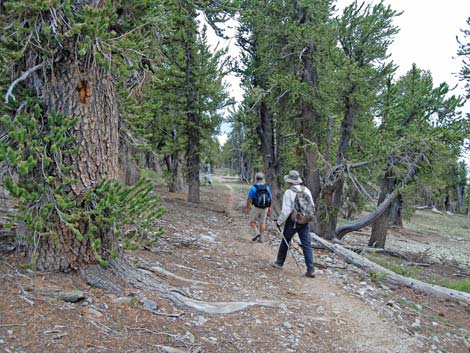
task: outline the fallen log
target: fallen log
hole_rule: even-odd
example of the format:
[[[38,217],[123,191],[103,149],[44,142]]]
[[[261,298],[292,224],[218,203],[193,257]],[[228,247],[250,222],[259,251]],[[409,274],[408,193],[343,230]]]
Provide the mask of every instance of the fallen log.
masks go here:
[[[426,294],[463,303],[470,305],[470,293],[467,293],[427,283],[411,278],[399,275],[373,262],[338,244],[334,244],[320,237],[314,233],[311,233],[313,239],[342,258],[347,262],[363,269],[370,273],[381,273],[385,274],[384,280],[386,280],[391,283],[408,287]]]
[[[387,255],[393,257],[394,257],[405,260],[409,262],[413,262],[414,263],[412,258],[412,254],[400,251],[390,249],[378,248],[358,246],[354,245],[350,245],[344,244],[340,242],[339,244],[343,246],[345,248],[353,251],[360,254],[364,252],[365,253],[378,254]],[[431,264],[427,264],[428,267]]]

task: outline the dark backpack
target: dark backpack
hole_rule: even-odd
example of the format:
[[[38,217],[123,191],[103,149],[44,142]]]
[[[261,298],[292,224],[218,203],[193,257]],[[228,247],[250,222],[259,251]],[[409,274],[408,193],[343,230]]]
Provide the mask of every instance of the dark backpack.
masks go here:
[[[296,192],[296,196],[294,204],[294,209],[290,216],[292,221],[297,224],[306,224],[314,220],[315,213],[311,198],[309,194],[305,192],[305,187],[301,186],[301,192],[294,188],[291,188],[292,191]]]
[[[257,184],[253,186],[256,188],[256,192],[254,197],[252,201],[254,206],[258,208],[262,208],[263,209],[271,206],[271,198],[266,184],[261,184],[259,185]]]

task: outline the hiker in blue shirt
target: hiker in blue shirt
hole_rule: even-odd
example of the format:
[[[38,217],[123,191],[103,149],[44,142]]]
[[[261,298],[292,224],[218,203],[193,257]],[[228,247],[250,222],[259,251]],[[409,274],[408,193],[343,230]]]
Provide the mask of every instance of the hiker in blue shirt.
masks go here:
[[[264,181],[264,173],[258,172],[255,176],[256,181],[254,185],[252,185],[249,191],[244,212],[246,214],[250,213],[250,226],[254,233],[253,241],[263,242],[263,235],[266,228],[266,223],[267,215],[271,210],[272,193],[269,187]]]

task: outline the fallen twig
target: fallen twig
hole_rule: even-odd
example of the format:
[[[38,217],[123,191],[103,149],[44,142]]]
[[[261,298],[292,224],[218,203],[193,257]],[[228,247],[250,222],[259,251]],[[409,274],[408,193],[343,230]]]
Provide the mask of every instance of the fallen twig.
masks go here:
[[[149,309],[145,309],[148,311],[156,315],[168,317],[178,318],[186,314],[184,313],[186,312],[171,314],[173,313],[169,313],[161,312]]]
[[[30,305],[32,306],[34,305],[34,301],[31,300],[22,295],[20,295],[18,296]]]
[[[7,327],[22,326],[26,326],[26,324],[22,323],[20,324],[0,324],[0,327]]]

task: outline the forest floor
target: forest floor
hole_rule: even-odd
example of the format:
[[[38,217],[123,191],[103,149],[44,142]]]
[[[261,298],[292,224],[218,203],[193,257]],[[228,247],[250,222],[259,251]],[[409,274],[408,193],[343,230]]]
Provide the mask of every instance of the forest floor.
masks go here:
[[[25,259],[17,252],[0,252],[0,352],[244,352],[293,352],[382,353],[435,352],[470,353],[470,307],[461,304],[434,298],[371,278],[361,270],[345,263],[327,250],[314,249],[315,260],[327,267],[316,271],[316,278],[304,278],[305,267],[298,269],[290,254],[283,269],[279,270],[270,266],[275,258],[280,237],[273,225],[269,225],[269,241],[252,243],[247,218],[241,213],[249,186],[238,184],[234,178],[218,177],[215,187],[202,187],[201,205],[186,204],[184,194],[169,194],[161,187],[157,191],[167,212],[159,222],[166,233],[153,249],[130,252],[129,256],[136,262],[143,261],[163,268],[171,273],[154,275],[174,286],[187,290],[192,298],[209,302],[244,302],[247,308],[228,314],[212,314],[184,306],[177,306],[171,301],[147,291],[127,287],[125,292],[110,292],[88,286],[75,274],[34,273],[23,266]],[[387,244],[405,244],[409,248],[426,241],[441,250],[450,241],[435,234],[431,238],[412,229],[408,234],[406,228],[391,231]],[[41,290],[73,290],[79,289],[85,293],[85,300],[70,304],[41,294]],[[429,272],[455,272],[455,268],[440,261],[425,269]],[[366,242],[366,229],[345,239],[355,243]],[[464,235],[458,243],[464,254],[470,247],[470,237]],[[460,270],[468,270],[464,263]]]

